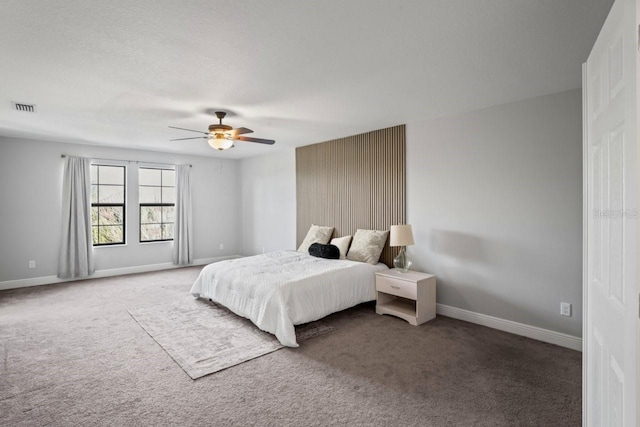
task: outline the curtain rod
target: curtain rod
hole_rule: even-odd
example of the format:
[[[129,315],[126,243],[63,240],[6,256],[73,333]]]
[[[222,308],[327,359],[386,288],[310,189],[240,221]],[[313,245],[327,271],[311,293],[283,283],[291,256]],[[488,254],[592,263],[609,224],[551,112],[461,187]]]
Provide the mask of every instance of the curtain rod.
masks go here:
[[[127,162],[131,163],[132,162],[139,164],[139,163],[148,164],[154,164],[167,166],[169,163],[152,162],[148,161],[129,160],[98,158],[94,158],[92,157],[93,160],[113,161],[122,162]],[[65,154],[61,154],[61,158],[64,158],[68,156]],[[192,167],[191,163],[190,165],[189,163],[189,167]]]

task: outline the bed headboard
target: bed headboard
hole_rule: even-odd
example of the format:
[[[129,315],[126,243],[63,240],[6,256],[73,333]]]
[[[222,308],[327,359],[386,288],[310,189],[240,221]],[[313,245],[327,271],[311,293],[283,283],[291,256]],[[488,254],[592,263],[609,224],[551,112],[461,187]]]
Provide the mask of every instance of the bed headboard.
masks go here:
[[[388,230],[392,224],[406,223],[405,197],[406,187],[405,125],[393,127],[321,143],[296,148],[297,246],[302,242],[311,224],[335,226],[334,237],[353,235],[358,228]],[[400,248],[389,248],[388,239],[379,261],[391,267]]]

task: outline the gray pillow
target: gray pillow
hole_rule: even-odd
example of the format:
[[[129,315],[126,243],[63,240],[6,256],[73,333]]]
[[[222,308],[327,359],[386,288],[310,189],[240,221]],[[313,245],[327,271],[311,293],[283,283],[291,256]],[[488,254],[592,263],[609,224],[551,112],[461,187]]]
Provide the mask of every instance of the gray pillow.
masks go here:
[[[327,244],[330,240],[334,230],[334,227],[320,226],[316,225],[312,225],[309,230],[305,238],[298,249],[298,252],[302,252],[307,253],[311,244],[316,243]]]
[[[355,234],[346,258],[349,260],[364,262],[372,264],[377,264],[387,239],[389,232],[388,230],[383,231],[377,230],[368,230],[358,229]]]

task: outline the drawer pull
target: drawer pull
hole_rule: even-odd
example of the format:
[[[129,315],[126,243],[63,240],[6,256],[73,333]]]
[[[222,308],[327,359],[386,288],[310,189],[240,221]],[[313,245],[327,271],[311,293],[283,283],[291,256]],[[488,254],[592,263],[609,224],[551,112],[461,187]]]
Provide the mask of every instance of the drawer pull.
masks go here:
[[[396,285],[390,285],[391,288],[396,289],[400,289],[400,287]]]

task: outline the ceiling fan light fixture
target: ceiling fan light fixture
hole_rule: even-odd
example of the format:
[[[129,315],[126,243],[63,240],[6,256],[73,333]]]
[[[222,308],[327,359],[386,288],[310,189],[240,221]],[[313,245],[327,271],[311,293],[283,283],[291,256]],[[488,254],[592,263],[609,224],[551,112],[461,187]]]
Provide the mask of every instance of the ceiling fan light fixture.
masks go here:
[[[208,140],[208,144],[213,148],[219,150],[225,150],[231,148],[233,145],[233,140],[226,138],[224,134],[218,132],[217,134],[210,136]]]
[[[234,147],[234,141],[238,141],[258,143],[270,145],[275,144],[274,140],[243,136],[254,131],[244,127],[234,129],[230,126],[222,123],[222,119],[226,116],[225,112],[218,111],[214,113],[219,120],[219,124],[212,124],[208,126],[208,132],[204,132],[196,130],[183,128],[179,127],[169,126],[170,128],[195,132],[205,136],[189,138],[183,138],[171,139],[171,141],[176,141],[196,139],[207,139],[209,145],[213,148],[221,151]]]

